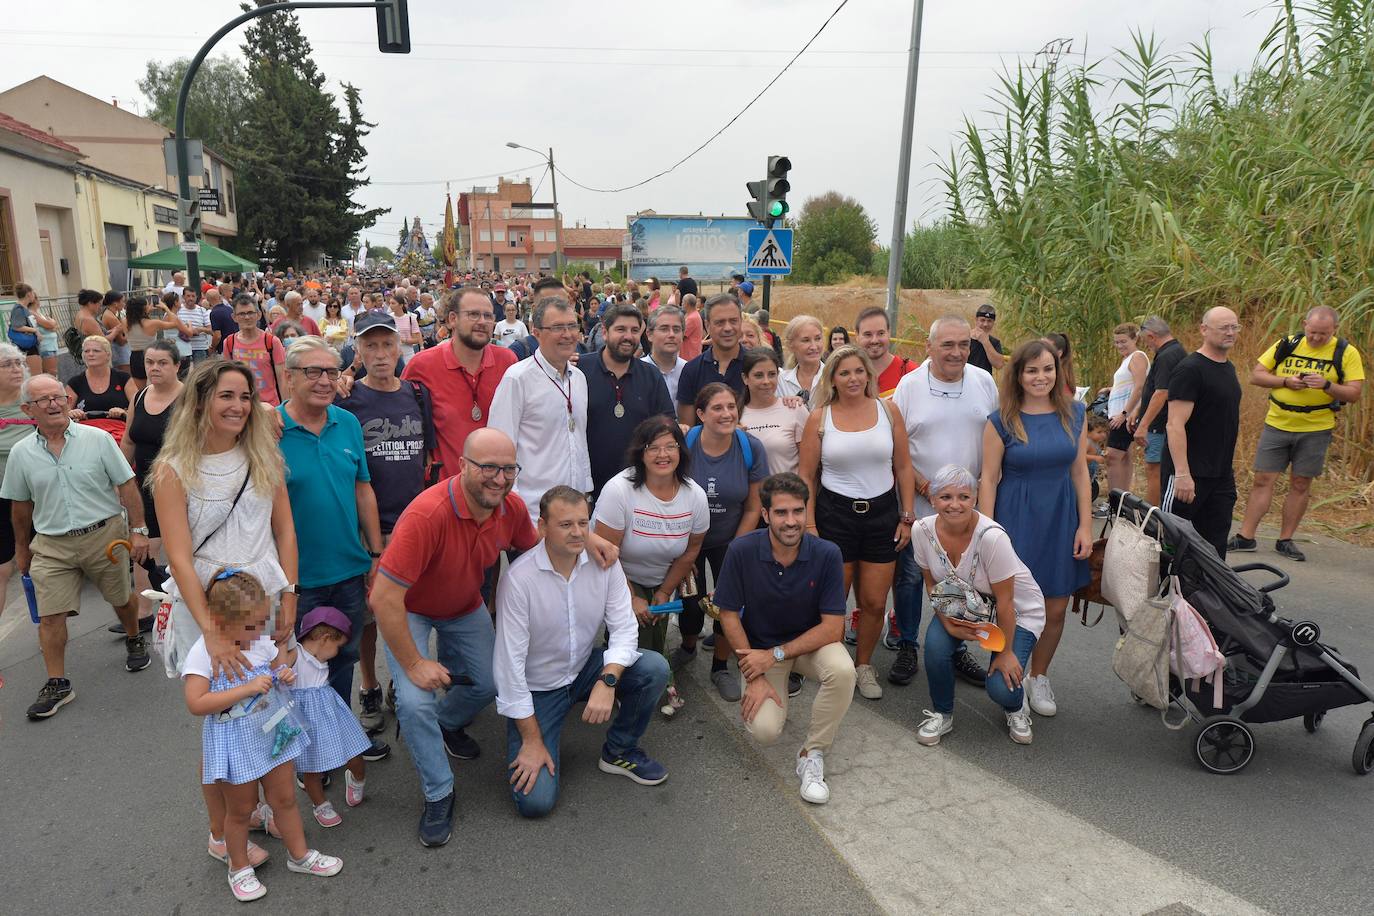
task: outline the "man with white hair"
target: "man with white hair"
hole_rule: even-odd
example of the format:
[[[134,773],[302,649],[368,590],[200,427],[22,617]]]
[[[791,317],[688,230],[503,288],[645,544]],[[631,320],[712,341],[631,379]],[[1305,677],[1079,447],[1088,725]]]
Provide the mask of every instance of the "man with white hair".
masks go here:
[[[282,320],[290,320],[301,326],[305,331],[307,335],[320,337],[320,331],[316,322],[302,311],[304,299],[300,293],[293,290],[284,295],[283,304],[287,314],[273,322],[270,329],[275,334],[277,326]]]
[[[186,282],[185,273],[182,271],[173,271],[171,278],[167,284],[163,287],[163,292],[175,292],[181,297],[185,288]]]

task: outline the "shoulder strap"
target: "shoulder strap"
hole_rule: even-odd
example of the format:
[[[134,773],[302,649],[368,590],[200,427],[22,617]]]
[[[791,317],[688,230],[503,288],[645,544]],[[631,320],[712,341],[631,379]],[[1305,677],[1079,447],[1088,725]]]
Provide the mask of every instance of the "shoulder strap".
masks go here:
[[[746,471],[746,477],[753,464],[753,454],[748,435],[745,431],[737,427],[735,430],[735,436],[740,445],[743,454]]]
[[[431,451],[437,447],[437,442],[429,396],[427,391],[421,383],[412,379],[405,379],[404,382],[408,384],[421,414],[422,430],[426,452]]]
[[[1274,368],[1276,371],[1280,364],[1294,353],[1298,345],[1302,339],[1302,334],[1282,337],[1275,345],[1274,358]]]
[[[1344,365],[1343,367],[1344,356],[1349,343],[1347,339],[1338,337],[1333,355],[1333,363],[1337,378],[1339,384],[1343,384],[1345,380]]]
[[[700,433],[702,428],[700,425],[695,425],[688,430],[685,436],[685,441],[688,448],[693,448],[700,437]]]
[[[237,506],[251,476],[251,464],[245,468],[245,475],[227,513],[221,521],[199,544],[193,553],[197,554],[203,549],[210,539],[222,529]]]

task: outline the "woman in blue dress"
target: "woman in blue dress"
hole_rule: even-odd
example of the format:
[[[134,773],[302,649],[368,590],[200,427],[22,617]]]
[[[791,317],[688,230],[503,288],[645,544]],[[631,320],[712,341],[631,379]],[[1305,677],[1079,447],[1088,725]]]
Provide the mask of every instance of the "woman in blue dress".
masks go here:
[[[990,415],[984,434],[982,475],[979,490],[979,510],[994,519],[1007,531],[1018,556],[1024,561],[1045,597],[1046,620],[1044,630],[1031,657],[1027,694],[1032,711],[1043,716],[1055,716],[1057,709],[1047,672],[1061,637],[1069,596],[1089,581],[1088,557],[1091,551],[1091,494],[1086,459],[1085,405],[1070,399],[1060,381],[1060,362],[1054,349],[1042,339],[1023,343],[1012,355],[1009,371],[1003,376],[999,410]]]

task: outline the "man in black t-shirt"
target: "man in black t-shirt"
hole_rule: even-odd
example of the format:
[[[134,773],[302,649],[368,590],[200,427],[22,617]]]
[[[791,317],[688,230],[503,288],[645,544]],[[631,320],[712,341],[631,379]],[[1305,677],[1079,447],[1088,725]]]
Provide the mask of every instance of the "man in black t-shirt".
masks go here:
[[[679,304],[685,295],[689,295],[699,296],[697,281],[689,276],[689,269],[685,266],[679,267],[679,274],[680,278],[678,282]]]
[[[1167,403],[1171,378],[1174,370],[1187,354],[1182,345],[1172,336],[1170,326],[1160,316],[1150,316],[1141,324],[1141,338],[1155,355],[1148,371],[1140,403],[1140,412],[1129,420],[1129,427],[1144,455],[1147,477],[1147,499],[1151,505],[1159,505],[1161,493],[1160,468],[1166,444]]]
[[[1002,367],[1007,362],[1002,350],[1002,345],[999,339],[991,335],[996,319],[996,309],[990,304],[984,303],[977,308],[971,336],[970,351],[967,364],[981,368],[990,373]]]
[[[1216,306],[1204,315],[1201,326],[1202,344],[1197,351],[1181,360],[1170,376],[1168,392],[1169,410],[1166,428],[1167,444],[1161,468],[1164,487],[1161,509],[1192,522],[1198,532],[1224,560],[1233,510],[1237,499],[1233,460],[1238,432],[1242,389],[1229,356],[1239,330],[1239,321],[1232,310]]]

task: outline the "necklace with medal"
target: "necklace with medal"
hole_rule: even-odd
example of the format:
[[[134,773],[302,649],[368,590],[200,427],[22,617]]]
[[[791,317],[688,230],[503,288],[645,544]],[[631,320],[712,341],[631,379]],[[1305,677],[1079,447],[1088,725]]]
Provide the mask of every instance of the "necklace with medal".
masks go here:
[[[464,367],[460,366],[459,371],[460,375],[471,390],[473,405],[470,414],[473,421],[481,421],[483,416],[481,408],[478,403],[478,396],[483,370],[479,370],[475,378]]]
[[[571,394],[571,378],[565,392],[563,385],[550,375],[551,367],[547,367],[539,358],[538,353],[534,353],[533,360],[543,369],[547,370],[542,373],[547,380],[552,384],[565,399],[568,412],[568,428],[570,432],[576,432],[576,425]]]
[[[616,403],[613,409],[613,415],[618,419],[625,417],[625,409],[622,402],[623,393],[622,390],[622,380],[612,374],[613,383],[616,399]]]

